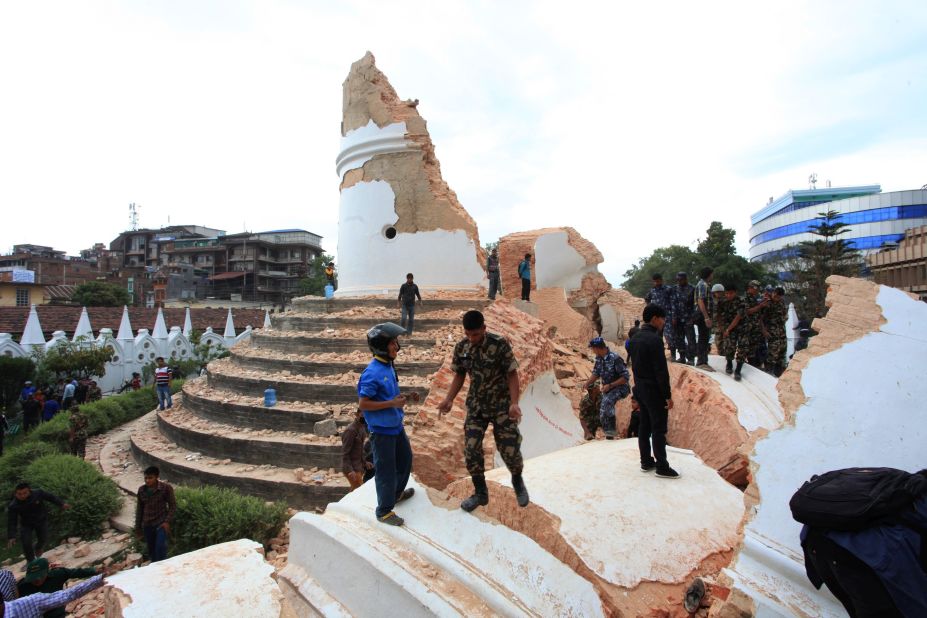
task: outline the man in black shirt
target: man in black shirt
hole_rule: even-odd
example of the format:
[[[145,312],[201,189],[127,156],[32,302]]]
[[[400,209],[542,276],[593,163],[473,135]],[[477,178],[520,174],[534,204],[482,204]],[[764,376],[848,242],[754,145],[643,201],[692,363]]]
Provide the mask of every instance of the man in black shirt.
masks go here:
[[[641,472],[655,471],[659,478],[676,479],[681,475],[669,466],[666,453],[666,439],[668,412],[673,407],[667,363],[662,338],[660,334],[666,320],[666,313],[660,305],[648,304],[643,311],[643,319],[645,323],[630,341],[629,351],[635,384],[634,394],[640,406],[640,419],[638,439],[641,459]]]
[[[415,303],[416,297],[421,304],[422,300],[418,287],[413,281],[413,273],[408,273],[406,277],[406,282],[400,287],[399,292],[398,300],[401,307],[401,326],[406,330],[406,334],[411,337],[413,329],[415,310]]]
[[[18,528],[25,558],[29,562],[41,555],[48,535],[47,510],[44,503],[50,501],[66,511],[71,506],[49,492],[38,489],[33,490],[27,482],[21,482],[15,487],[14,498],[7,507],[8,515],[8,547],[12,547],[15,543]],[[33,534],[36,538],[36,542],[33,547]]]

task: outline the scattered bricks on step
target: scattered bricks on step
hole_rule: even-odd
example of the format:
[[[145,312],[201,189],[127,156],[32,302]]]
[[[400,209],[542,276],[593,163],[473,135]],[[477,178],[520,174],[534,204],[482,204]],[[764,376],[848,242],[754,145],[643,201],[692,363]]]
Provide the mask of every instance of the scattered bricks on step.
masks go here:
[[[73,556],[75,559],[80,558],[84,558],[90,555],[91,551],[90,545],[83,545],[75,550],[73,553]]]

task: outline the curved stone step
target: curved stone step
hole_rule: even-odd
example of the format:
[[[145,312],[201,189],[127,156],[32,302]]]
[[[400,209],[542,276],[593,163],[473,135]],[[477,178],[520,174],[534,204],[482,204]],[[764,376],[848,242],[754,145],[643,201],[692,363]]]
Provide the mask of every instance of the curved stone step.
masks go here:
[[[295,374],[311,376],[319,376],[338,375],[350,372],[361,373],[369,363],[369,359],[364,362],[326,362],[281,358],[277,356],[263,356],[244,354],[237,346],[231,349],[231,360],[233,364],[250,369],[273,372],[288,370]],[[433,362],[403,362],[400,369],[405,375],[426,376],[435,372],[442,366],[440,361]]]
[[[207,369],[208,383],[210,387],[227,390],[256,397],[268,388],[275,388],[278,399],[301,401],[339,403],[356,402],[358,398],[356,384],[335,384],[319,382],[306,382],[286,381],[285,377],[273,374],[260,378],[230,375],[216,371],[211,364]],[[429,390],[426,386],[401,386],[403,394],[418,393],[423,402]],[[403,374],[399,371],[401,384]]]
[[[268,464],[285,468],[334,468],[339,471],[341,464],[341,442],[311,443],[278,431],[267,435],[237,435],[233,433],[226,434],[218,429],[211,431],[192,426],[182,416],[182,407],[160,413],[157,419],[159,428],[162,434],[181,447],[219,459],[233,459],[238,462],[257,465]]]
[[[284,331],[316,331],[327,328],[342,329],[368,329],[384,320],[380,318],[366,317],[323,317],[289,316],[284,313],[271,317],[273,329]],[[428,318],[415,318],[414,327],[416,331],[426,331],[460,324],[460,319]],[[400,323],[397,318],[396,323]]]
[[[144,436],[136,434],[131,437],[131,450],[134,458],[143,468],[152,465],[158,466],[163,474],[173,482],[187,486],[210,485],[229,488],[269,501],[283,500],[292,507],[304,510],[323,508],[332,502],[340,500],[350,489],[346,480],[339,478],[320,484],[309,484],[296,481],[292,470],[256,468],[252,470],[241,470],[243,463],[234,461],[227,465],[206,466],[200,461],[187,461],[187,457],[196,454],[178,446],[167,452],[155,449]],[[246,468],[254,467],[248,464]]]
[[[329,413],[288,409],[281,407],[270,407],[233,401],[223,401],[225,395],[220,391],[210,391],[208,396],[203,396],[184,386],[184,406],[192,412],[207,420],[253,429],[266,429],[312,433],[316,422],[331,417]],[[336,420],[340,426],[348,423],[346,419]]]
[[[300,297],[292,299],[291,308],[296,311],[324,312],[329,313],[343,311],[357,307],[384,307],[396,310],[397,301],[395,296],[390,295],[389,297],[359,298],[337,298],[327,299],[320,297]],[[484,309],[489,305],[490,301],[486,299],[427,299],[417,311],[423,313],[446,309],[457,309],[466,310],[475,309],[480,310]]]
[[[251,345],[258,348],[273,350],[297,354],[311,352],[323,353],[332,352],[338,353],[342,352],[365,351],[369,349],[366,340],[362,338],[354,339],[329,338],[293,335],[282,336],[256,331],[251,335]],[[434,338],[416,338],[401,340],[403,345],[408,346],[433,347],[435,343]]]

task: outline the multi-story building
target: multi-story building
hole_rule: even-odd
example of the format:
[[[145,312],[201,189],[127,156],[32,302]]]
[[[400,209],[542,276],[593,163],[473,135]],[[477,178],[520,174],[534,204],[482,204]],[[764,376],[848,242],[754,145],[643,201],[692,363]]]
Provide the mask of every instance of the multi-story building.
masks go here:
[[[210,295],[219,298],[236,298],[240,296],[242,300],[284,303],[297,294],[299,280],[307,276],[310,262],[322,254],[321,237],[308,231],[296,229],[286,229],[257,233],[243,233],[225,236],[220,239],[226,250],[226,269],[209,276],[213,286]]]
[[[100,273],[93,264],[80,258],[66,256],[64,251],[55,250],[50,247],[27,244],[14,245],[12,254],[0,256],[0,272],[11,272],[15,270],[31,271],[35,274],[31,278],[33,283],[40,285],[74,285],[89,281],[96,280],[100,277]]]
[[[923,300],[927,300],[927,226],[920,226],[907,230],[898,245],[887,247],[876,253],[870,254],[867,259],[871,274],[875,282],[900,289],[917,295]]]
[[[848,224],[848,232],[840,236],[865,254],[877,251],[885,245],[900,242],[908,228],[927,224],[927,190],[909,190],[882,193],[880,185],[816,188],[805,190],[791,190],[751,216],[749,256],[751,261],[767,261],[779,259],[794,254],[797,243],[817,239],[810,231],[818,222],[818,213],[832,210],[838,213],[837,221]]]

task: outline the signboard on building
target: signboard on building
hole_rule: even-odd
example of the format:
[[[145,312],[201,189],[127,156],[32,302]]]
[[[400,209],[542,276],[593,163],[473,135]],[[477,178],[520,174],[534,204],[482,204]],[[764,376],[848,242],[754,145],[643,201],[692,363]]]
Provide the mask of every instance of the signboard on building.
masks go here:
[[[23,269],[14,269],[12,272],[12,281],[16,283],[35,283],[35,272],[31,270]]]

